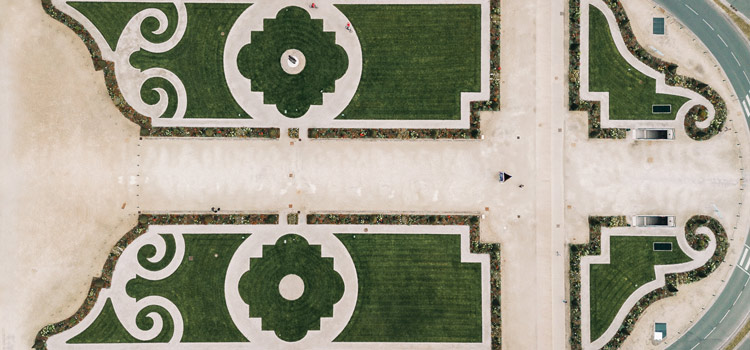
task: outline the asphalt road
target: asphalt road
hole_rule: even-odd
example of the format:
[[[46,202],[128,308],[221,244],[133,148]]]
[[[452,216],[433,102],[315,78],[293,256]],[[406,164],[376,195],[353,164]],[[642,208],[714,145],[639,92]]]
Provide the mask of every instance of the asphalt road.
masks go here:
[[[675,18],[697,35],[715,57],[727,75],[739,101],[734,98],[729,98],[726,103],[740,103],[748,125],[750,125],[750,68],[750,48],[730,22],[724,17],[706,0],[655,0],[663,7],[673,14]],[[744,322],[750,311],[750,290],[746,290],[750,281],[750,236],[749,234],[741,256],[726,286],[716,301],[701,319],[683,336],[667,349],[686,350],[719,349]]]

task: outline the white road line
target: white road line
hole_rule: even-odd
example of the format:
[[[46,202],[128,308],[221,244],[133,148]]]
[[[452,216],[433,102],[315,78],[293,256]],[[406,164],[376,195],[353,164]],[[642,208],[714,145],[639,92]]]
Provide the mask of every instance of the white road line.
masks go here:
[[[739,270],[745,273],[749,276],[750,276],[750,272],[748,272],[741,268],[741,266],[737,266],[737,268],[741,269]],[[744,284],[747,285],[747,282]],[[750,281],[750,279],[747,280]]]
[[[713,332],[716,328],[715,326],[704,338],[704,340],[708,338]]]
[[[750,268],[750,259],[748,259],[748,260],[744,265],[743,267],[747,272],[748,268]]]
[[[714,28],[704,19],[701,20],[712,30],[714,30]]]
[[[693,8],[686,4],[685,5],[686,7],[696,15],[698,15],[698,14]]]
[[[735,60],[737,62],[738,66],[742,66],[741,65],[737,58],[733,52],[731,52],[731,54]]]
[[[700,342],[698,343],[691,348],[690,350],[693,350],[700,345]]]
[[[748,250],[746,247],[744,250],[743,248],[743,253],[740,260],[739,259],[739,264],[743,264],[744,261],[747,255],[748,251]],[[747,106],[746,104],[742,106],[744,106],[747,112]],[[743,103],[745,102],[744,100]],[[747,98],[747,95],[746,96]]]
[[[750,82],[750,77],[749,79],[746,73],[746,72],[743,71],[743,73],[745,77],[748,82],[749,84]]]
[[[740,293],[735,300],[732,305],[733,307],[739,299],[741,295],[741,293]]]
[[[726,47],[728,47],[727,43],[726,43],[722,37],[718,34],[717,35],[722,42],[725,46]]]
[[[731,310],[732,309],[728,310],[727,311],[724,316],[723,316],[719,322],[720,325],[727,316]]]
[[[748,109],[748,107],[747,103],[743,100],[741,101],[746,113],[749,118],[750,116],[750,109]],[[741,261],[738,263],[741,264]]]
[[[750,106],[750,97],[747,95],[746,94],[745,99],[747,101],[749,108]]]

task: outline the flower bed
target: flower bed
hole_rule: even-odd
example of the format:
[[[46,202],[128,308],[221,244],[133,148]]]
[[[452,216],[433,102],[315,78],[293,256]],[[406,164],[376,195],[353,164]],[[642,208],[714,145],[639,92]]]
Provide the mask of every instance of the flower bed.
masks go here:
[[[642,297],[631,309],[617,332],[604,347],[604,349],[614,349],[619,348],[632,331],[636,322],[645,309],[654,302],[676,294],[678,290],[676,285],[694,282],[707,276],[716,269],[724,259],[729,246],[725,230],[717,220],[709,216],[701,215],[692,216],[686,223],[685,231],[689,241],[691,236],[695,236],[695,230],[702,226],[708,227],[714,234],[717,240],[716,250],[711,258],[702,267],[686,272],[666,275],[666,281],[665,286],[655,290]],[[593,216],[589,218],[590,241],[586,244],[570,244],[570,267],[569,271],[571,320],[571,332],[570,343],[572,349],[582,349],[580,296],[581,281],[580,274],[580,261],[583,256],[601,254],[601,227],[616,227],[627,226],[624,216],[603,217]]]
[[[73,327],[86,317],[94,306],[102,288],[109,288],[114,270],[119,257],[129,244],[141,235],[146,232],[150,224],[159,225],[191,225],[196,224],[209,225],[213,224],[234,225],[245,225],[278,224],[279,218],[278,214],[241,214],[219,215],[177,215],[161,214],[157,215],[141,214],[138,218],[138,222],[136,226],[125,234],[113,247],[102,269],[101,276],[93,279],[87,296],[80,308],[71,316],[64,320],[43,327],[36,336],[33,348],[38,350],[47,349],[47,340],[50,336],[60,333]]]
[[[348,225],[352,224],[381,225],[464,225],[470,227],[470,253],[488,254],[490,258],[491,312],[492,349],[501,349],[501,305],[500,301],[501,291],[500,245],[495,243],[481,243],[479,233],[479,217],[468,215],[421,215],[399,214],[307,214],[306,224]]]
[[[682,87],[697,92],[711,102],[716,112],[714,119],[706,129],[699,129],[695,123],[706,119],[705,107],[694,107],[687,114],[684,121],[686,133],[695,140],[707,140],[720,132],[724,125],[727,115],[726,103],[710,86],[695,79],[676,74],[677,65],[662,60],[651,55],[638,43],[630,25],[630,21],[619,0],[605,0],[616,19],[621,34],[629,52],[645,64],[665,75],[665,83],[672,86]],[[569,33],[570,37],[569,50],[569,108],[573,111],[589,111],[589,138],[625,138],[627,129],[601,129],[600,124],[599,102],[580,100],[580,0],[569,0]]]
[[[105,84],[110,97],[117,108],[127,119],[141,127],[140,136],[167,137],[245,137],[278,139],[280,134],[279,128],[204,128],[182,127],[153,127],[150,118],[137,112],[127,103],[120,90],[115,74],[114,63],[103,59],[99,48],[92,36],[80,23],[55,7],[50,0],[41,0],[43,8],[48,15],[67,26],[79,36],[89,50],[95,70],[104,70]]]

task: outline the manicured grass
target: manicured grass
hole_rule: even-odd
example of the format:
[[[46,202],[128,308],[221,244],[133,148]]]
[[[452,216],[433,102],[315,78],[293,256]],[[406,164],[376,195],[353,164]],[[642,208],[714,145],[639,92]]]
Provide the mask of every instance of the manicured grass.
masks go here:
[[[591,264],[590,290],[591,320],[591,341],[595,340],[604,333],[627,298],[638,288],[646,283],[656,279],[654,265],[665,265],[683,263],[692,260],[681,251],[674,237],[641,236],[637,237],[627,236],[613,236],[610,240],[611,253],[610,258],[611,264]],[[672,242],[673,251],[653,251],[653,242]]]
[[[280,339],[291,342],[301,340],[309,330],[320,330],[320,317],[333,317],[333,305],[341,299],[344,291],[343,279],[333,268],[333,258],[321,258],[321,247],[317,245],[310,245],[303,237],[293,234],[282,236],[274,246],[267,245],[263,247],[263,257],[250,259],[250,269],[240,280],[239,289],[243,299],[249,306],[249,317],[262,317],[262,330],[273,330]],[[304,292],[297,300],[285,300],[279,292],[279,282],[286,276],[291,274],[299,276],[304,281]]]
[[[113,307],[111,299],[108,298],[102,311],[90,326],[81,333],[66,342],[72,344],[84,343],[88,344],[95,343],[139,343],[141,341],[132,336],[122,325],[117,317]],[[163,322],[163,327],[161,332],[153,339],[147,342],[157,342],[164,343],[169,341],[173,334],[173,321],[167,311],[158,306],[152,305],[145,308],[137,315],[136,324],[139,328],[144,330],[149,329],[153,326],[153,321],[145,315],[155,311],[161,315]]]
[[[158,36],[152,33],[159,27],[158,20],[152,17],[147,18],[140,29],[145,38],[154,43],[160,43],[169,39],[176,29],[177,23],[177,12],[174,4],[170,3],[145,3],[111,2],[104,3],[100,2],[68,2],[69,5],[80,12],[93,23],[103,36],[112,50],[114,50],[122,32],[131,18],[141,11],[148,8],[154,8],[162,11],[166,14],[169,21],[166,31]]]
[[[460,263],[460,235],[376,234],[337,234],[352,256],[357,272],[359,288],[357,304],[350,322],[335,341],[344,342],[482,342],[482,331],[481,268],[479,263]]]
[[[348,65],[347,55],[343,48],[335,44],[335,32],[323,32],[323,19],[312,20],[308,12],[299,7],[291,6],[279,11],[275,19],[264,19],[264,27],[262,31],[253,32],[250,44],[243,47],[238,56],[238,67],[243,75],[251,80],[252,90],[263,92],[264,103],[276,105],[279,112],[289,117],[299,117],[305,114],[311,105],[321,105],[323,101],[323,92],[334,92],[335,82],[345,73]],[[289,49],[297,49],[305,56],[306,64],[303,70],[298,74],[289,74],[283,71],[280,62],[283,53]]]
[[[235,101],[226,83],[224,72],[223,53],[226,37],[237,18],[250,4],[211,3],[186,3],[188,21],[186,31],[181,41],[170,51],[163,53],[153,53],[146,51],[138,51],[131,56],[130,61],[133,66],[142,70],[157,67],[167,69],[179,77],[185,87],[187,96],[187,110],[184,118],[250,118]],[[151,91],[145,88],[141,90],[142,97],[146,103],[154,103],[155,97]],[[176,18],[170,18],[170,22],[176,20]],[[168,84],[162,80],[159,84]],[[167,111],[175,109],[171,106]]]
[[[460,119],[460,93],[480,91],[481,54],[481,9],[479,5],[336,5],[350,20],[358,36],[362,47],[363,65],[361,80],[353,100],[338,119],[362,119],[441,120]]]
[[[589,51],[590,55],[589,72],[590,76],[589,91],[609,92],[610,114],[610,119],[617,120],[671,120],[675,119],[677,111],[688,99],[682,97],[655,93],[656,81],[635,69],[622,57],[616,47],[604,14],[594,6],[590,6],[589,33]],[[652,114],[651,107],[655,104],[672,104],[672,112],[668,114]]]
[[[151,281],[138,277],[128,282],[126,289],[129,295],[139,300],[147,296],[155,295],[162,296],[173,302],[181,312],[184,324],[183,342],[246,342],[247,340],[237,329],[230,317],[224,296],[224,281],[228,265],[234,252],[244,240],[247,235],[217,234],[188,234],[184,236],[186,247],[185,255],[179,268],[171,275],[163,280]],[[193,260],[189,261],[191,255]]]

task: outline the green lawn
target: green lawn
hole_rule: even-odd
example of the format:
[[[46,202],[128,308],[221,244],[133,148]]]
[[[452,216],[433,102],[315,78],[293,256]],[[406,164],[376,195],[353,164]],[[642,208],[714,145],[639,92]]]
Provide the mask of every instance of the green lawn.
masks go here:
[[[320,245],[309,245],[307,241],[299,235],[289,234],[280,238],[275,245],[267,245],[263,247],[263,256],[259,258],[250,258],[250,270],[242,276],[239,286],[240,294],[249,307],[249,317],[261,317],[263,330],[273,330],[279,338],[290,342],[297,341],[306,336],[308,330],[320,330],[320,317],[333,317],[333,305],[340,300],[344,292],[344,284],[342,278],[333,268],[333,258],[322,258]],[[286,275],[295,274],[304,281],[304,292],[297,300],[285,300],[279,292],[279,283]]]
[[[143,70],[156,67],[167,69],[179,77],[185,87],[187,96],[187,110],[184,118],[250,118],[235,101],[226,83],[224,72],[223,53],[227,34],[237,18],[250,4],[210,3],[186,3],[188,20],[187,27],[183,37],[176,47],[165,53],[152,53],[144,50],[134,53],[130,58],[130,63],[136,68]],[[149,88],[154,86],[144,86],[140,93],[145,102],[153,103],[157,97]],[[157,79],[155,83],[167,90],[169,84],[163,79]],[[167,111],[173,111],[175,106],[171,105]],[[171,117],[170,113],[163,116]],[[170,22],[177,19],[170,18]],[[170,101],[176,101],[170,97]]]
[[[171,3],[145,3],[111,2],[104,4],[100,2],[68,2],[69,5],[77,10],[92,22],[104,37],[111,49],[114,50],[122,32],[127,24],[134,15],[143,10],[149,8],[159,9],[165,13],[169,21],[166,31],[158,36],[152,33],[159,27],[158,22],[155,18],[150,17],[145,20],[141,28],[141,32],[145,38],[154,43],[160,43],[169,39],[174,32],[177,26],[177,11],[175,5]]]
[[[460,263],[460,235],[380,234],[336,234],[350,252],[356,268],[359,286],[357,304],[350,322],[335,341],[342,342],[482,342],[482,331],[481,268],[479,263]]]
[[[354,27],[361,43],[363,59],[363,69],[360,84],[350,104],[337,119],[370,119],[443,120],[460,119],[460,92],[480,92],[481,52],[481,9],[479,5],[337,5]]]
[[[174,303],[181,312],[184,324],[183,342],[246,342],[247,340],[236,328],[229,314],[224,296],[224,282],[227,268],[232,256],[247,235],[229,234],[184,234],[186,248],[185,255],[179,268],[171,275],[163,280],[151,281],[138,277],[128,282],[126,289],[128,295],[139,300],[144,297],[154,295],[162,296]],[[191,255],[193,260],[189,261]]]
[[[611,264],[591,264],[590,290],[591,320],[591,340],[595,340],[604,333],[613,320],[625,300],[639,287],[655,279],[654,265],[661,265],[676,264],[691,261],[691,259],[681,251],[675,238],[646,236],[635,237],[625,236],[612,236],[610,240],[611,253],[610,258]],[[653,242],[672,242],[673,251],[653,251]]]
[[[275,104],[279,112],[289,117],[299,117],[305,114],[311,105],[321,105],[323,101],[323,92],[334,92],[335,82],[346,72],[348,65],[347,55],[343,48],[335,44],[335,32],[323,32],[323,20],[313,20],[307,11],[299,7],[291,6],[279,11],[275,19],[264,19],[264,27],[262,31],[252,32],[251,43],[243,47],[239,54],[238,65],[241,73],[252,81],[252,91],[260,91],[264,93],[263,99],[265,104]],[[305,56],[306,64],[303,70],[298,74],[288,74],[282,70],[280,63],[281,56],[287,49],[297,49]]]
[[[610,119],[617,120],[671,120],[675,119],[677,111],[688,99],[682,97],[655,93],[656,81],[635,69],[621,56],[616,47],[609,29],[606,18],[600,10],[592,5],[589,8],[590,12],[589,51],[590,55],[589,70],[590,79],[589,90],[599,92],[609,92],[610,114]],[[652,114],[651,107],[655,104],[672,104],[672,112],[668,114]]]
[[[127,332],[118,319],[112,305],[111,299],[108,298],[102,311],[97,318],[85,331],[70,339],[67,343],[73,344],[84,343],[82,344],[101,343],[137,343],[141,342]],[[139,328],[145,330],[153,326],[153,321],[145,315],[151,312],[156,312],[160,314],[164,325],[160,334],[149,342],[159,342],[164,343],[169,341],[173,334],[173,321],[167,311],[158,306],[152,305],[145,308],[137,314],[136,323]]]

